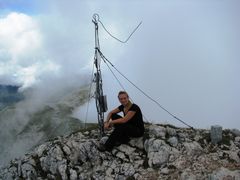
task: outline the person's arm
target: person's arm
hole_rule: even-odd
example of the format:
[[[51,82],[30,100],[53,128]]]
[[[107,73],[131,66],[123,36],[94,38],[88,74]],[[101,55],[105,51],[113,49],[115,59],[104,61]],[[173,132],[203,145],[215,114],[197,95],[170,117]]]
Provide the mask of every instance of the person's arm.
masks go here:
[[[128,111],[128,113],[126,114],[127,115],[122,118],[117,119],[113,121],[112,120],[108,122],[110,123],[108,124],[120,124],[125,123],[131,119],[135,114],[137,112],[133,111]]]
[[[104,129],[107,129],[112,125],[109,123],[112,115],[113,114],[120,112],[119,108],[115,108],[117,109],[112,109],[114,110],[110,111],[107,117],[105,122],[104,123]]]
[[[114,109],[108,113],[107,117],[105,122],[109,122],[109,121],[111,118],[112,114],[115,114],[120,112],[119,108],[116,108]]]

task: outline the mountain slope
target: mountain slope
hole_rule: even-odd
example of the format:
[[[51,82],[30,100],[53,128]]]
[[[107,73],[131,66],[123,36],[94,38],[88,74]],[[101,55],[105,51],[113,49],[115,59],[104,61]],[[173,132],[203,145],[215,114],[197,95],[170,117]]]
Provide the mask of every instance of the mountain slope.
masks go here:
[[[29,105],[25,107],[25,104],[20,102],[20,103],[15,105],[9,106],[0,112],[0,124],[2,128],[0,132],[0,142],[1,140],[0,149],[0,166],[6,163],[11,159],[23,154],[29,150],[33,147],[47,140],[55,137],[61,135],[65,135],[83,128],[84,126],[83,122],[80,120],[72,117],[72,113],[74,109],[82,105],[87,101],[88,93],[88,88],[83,88],[70,92],[68,92],[56,102],[51,104],[47,104],[42,107],[36,111],[32,112],[28,111]]]
[[[60,136],[37,147],[33,151],[19,159],[15,159],[6,167],[0,170],[0,179],[69,179],[73,180],[78,179],[120,179],[139,179],[137,180],[146,179],[152,180],[159,179],[208,179],[212,180],[235,179],[240,179],[240,130],[223,130],[223,141],[216,145],[210,144],[210,139],[209,130],[199,129],[195,131],[191,129],[178,128],[166,125],[145,124],[146,130],[144,137],[132,139],[128,144],[124,144],[114,148],[111,152],[102,152],[98,151],[97,147],[99,143],[103,143],[108,137],[103,137],[99,142],[98,138],[98,132],[96,129],[73,133],[67,136]]]

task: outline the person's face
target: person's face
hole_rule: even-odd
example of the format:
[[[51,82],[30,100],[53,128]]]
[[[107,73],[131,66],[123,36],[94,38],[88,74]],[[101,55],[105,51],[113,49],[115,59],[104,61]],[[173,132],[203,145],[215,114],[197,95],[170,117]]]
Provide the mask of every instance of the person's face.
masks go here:
[[[124,94],[120,94],[122,95],[119,95],[118,100],[119,98],[120,103],[124,106],[126,106],[129,100],[129,99],[128,95]]]

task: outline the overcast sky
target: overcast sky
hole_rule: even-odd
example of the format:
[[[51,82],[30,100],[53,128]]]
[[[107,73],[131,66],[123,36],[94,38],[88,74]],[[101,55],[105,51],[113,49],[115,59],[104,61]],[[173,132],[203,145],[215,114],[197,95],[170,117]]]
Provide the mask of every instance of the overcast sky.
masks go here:
[[[191,0],[173,1],[149,1],[145,0],[125,1],[100,1],[54,0],[50,1],[42,0],[27,1],[23,0],[0,0],[0,84],[16,84],[21,86],[23,90],[40,85],[47,87],[53,86],[53,83],[64,86],[71,84],[85,84],[90,77],[94,51],[94,27],[91,21],[93,13],[98,13],[102,21],[112,34],[121,39],[125,39],[141,20],[141,26],[126,44],[122,44],[109,37],[100,26],[100,37],[101,49],[105,56],[110,60],[130,79],[171,112],[194,127],[208,128],[215,123],[227,128],[240,128],[240,95],[240,70],[240,24],[239,1],[229,0],[195,1]],[[145,116],[150,122],[167,123],[183,126],[146,98],[127,82],[120,78],[133,100],[141,107]],[[108,103],[109,109],[117,107],[119,103],[116,97],[117,93],[121,88],[103,63],[102,66],[104,91],[108,96]],[[92,102],[90,113],[94,114],[95,110]],[[75,113],[81,116],[85,113]],[[93,114],[90,119],[94,119]]]

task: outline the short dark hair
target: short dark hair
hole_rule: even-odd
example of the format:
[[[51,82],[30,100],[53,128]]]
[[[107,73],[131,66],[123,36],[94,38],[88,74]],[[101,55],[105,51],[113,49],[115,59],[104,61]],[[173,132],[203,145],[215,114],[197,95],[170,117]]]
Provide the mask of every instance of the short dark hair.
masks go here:
[[[125,91],[121,91],[118,93],[118,97],[123,94],[124,94],[128,95],[126,96],[129,97],[127,92]]]

